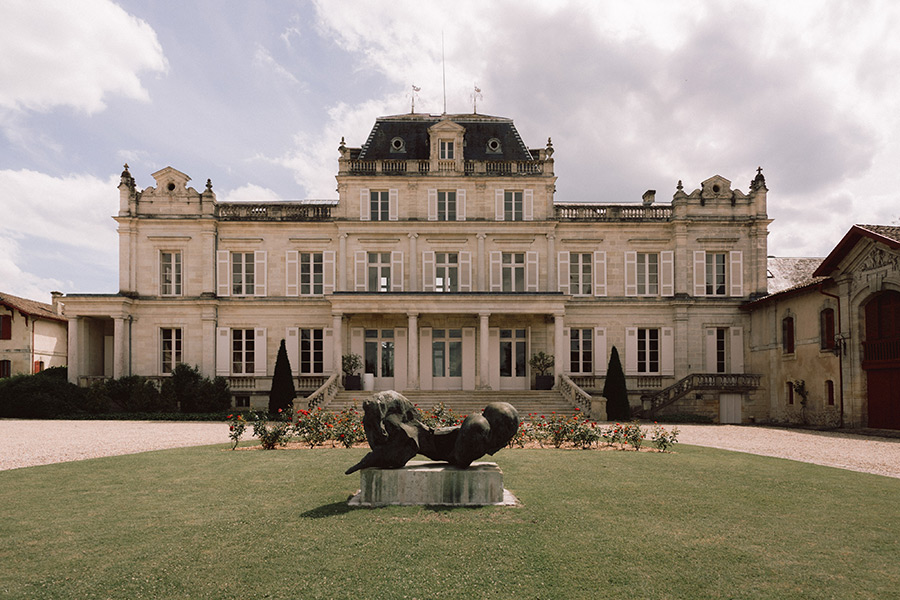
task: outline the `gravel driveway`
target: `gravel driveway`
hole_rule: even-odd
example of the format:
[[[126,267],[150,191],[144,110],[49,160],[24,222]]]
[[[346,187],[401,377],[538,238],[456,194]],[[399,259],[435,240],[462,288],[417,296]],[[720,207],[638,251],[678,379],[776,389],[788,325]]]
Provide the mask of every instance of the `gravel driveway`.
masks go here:
[[[178,447],[229,443],[227,423],[143,422],[115,421],[45,421],[0,419],[0,470]],[[900,478],[900,439],[865,436],[848,433],[798,431],[790,429],[725,425],[680,425],[679,443],[697,445],[783,458]]]

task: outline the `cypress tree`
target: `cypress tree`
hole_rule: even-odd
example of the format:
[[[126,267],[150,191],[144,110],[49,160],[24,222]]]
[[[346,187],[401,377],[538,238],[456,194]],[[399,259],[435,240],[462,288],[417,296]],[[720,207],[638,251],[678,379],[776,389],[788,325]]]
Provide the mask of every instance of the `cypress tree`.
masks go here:
[[[607,400],[607,419],[611,421],[628,421],[631,417],[631,409],[629,404],[625,377],[616,347],[613,346],[608,366],[607,374],[602,394]]]
[[[269,412],[274,414],[280,409],[287,411],[289,415],[293,409],[293,404],[295,397],[295,389],[289,361],[286,350],[285,341],[286,340],[282,339],[277,356],[273,376],[269,399]]]

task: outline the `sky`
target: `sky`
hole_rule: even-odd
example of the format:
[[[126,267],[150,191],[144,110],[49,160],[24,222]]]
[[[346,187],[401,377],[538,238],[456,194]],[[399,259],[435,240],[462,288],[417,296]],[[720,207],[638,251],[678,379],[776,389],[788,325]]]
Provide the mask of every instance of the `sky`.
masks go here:
[[[154,184],[151,174],[169,165],[189,175],[199,191],[210,178],[219,201],[334,199],[339,143],[361,147],[377,117],[411,111],[411,86],[419,86],[415,111],[437,113],[457,113],[472,112],[475,85],[478,113],[512,118],[529,148],[553,141],[558,202],[639,203],[644,190],[657,189],[657,202],[669,202],[679,180],[689,192],[717,173],[745,192],[760,165],[768,186],[769,255],[824,257],[854,223],[900,224],[900,76],[900,3],[891,1],[536,0],[451,1],[236,0],[2,0],[0,8],[0,290],[49,303],[51,293],[114,293],[118,291],[117,186],[125,162],[140,189]]]

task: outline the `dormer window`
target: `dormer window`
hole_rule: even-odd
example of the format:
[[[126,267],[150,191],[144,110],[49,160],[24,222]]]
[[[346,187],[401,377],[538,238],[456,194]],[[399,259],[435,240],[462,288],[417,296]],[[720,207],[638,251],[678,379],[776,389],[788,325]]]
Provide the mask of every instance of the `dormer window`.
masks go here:
[[[396,137],[391,140],[390,149],[391,153],[406,153],[405,141],[400,137]]]
[[[502,151],[501,143],[499,139],[495,138],[492,138],[487,142],[486,151],[489,154],[500,154]]]
[[[454,160],[454,140],[440,140],[439,155],[441,160]]]

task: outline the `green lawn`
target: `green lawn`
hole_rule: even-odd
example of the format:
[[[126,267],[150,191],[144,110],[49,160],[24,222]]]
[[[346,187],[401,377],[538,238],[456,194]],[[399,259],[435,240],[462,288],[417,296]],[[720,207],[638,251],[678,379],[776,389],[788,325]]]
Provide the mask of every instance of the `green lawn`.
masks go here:
[[[503,470],[506,484],[523,506],[458,509],[411,507],[348,509],[345,501],[358,487],[359,477],[342,475],[365,451],[337,449],[234,453],[218,447],[181,449],[0,472],[0,597],[5,598],[630,598],[900,598],[900,480],[794,462],[681,445],[674,454],[561,450],[504,450],[494,457]]]

